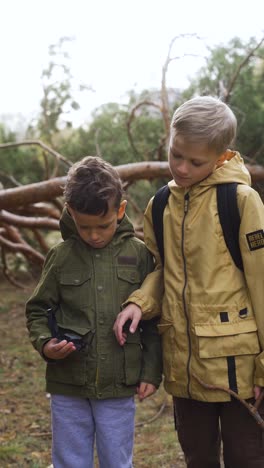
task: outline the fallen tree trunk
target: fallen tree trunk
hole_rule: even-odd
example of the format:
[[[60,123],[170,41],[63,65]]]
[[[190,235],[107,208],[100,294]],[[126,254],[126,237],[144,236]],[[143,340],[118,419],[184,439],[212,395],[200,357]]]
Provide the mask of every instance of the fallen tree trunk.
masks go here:
[[[30,204],[46,201],[51,201],[63,194],[63,188],[66,180],[66,176],[64,177],[59,177],[40,182],[17,187],[4,190],[0,190],[0,209],[12,210]],[[150,180],[158,178],[171,178],[168,162],[140,162],[123,165],[115,166],[122,180],[127,183],[131,183],[143,179]],[[253,183],[261,181],[264,181],[264,167],[259,165],[254,165],[246,164],[247,167],[251,175]]]
[[[0,244],[3,270],[6,277],[17,286],[17,282],[13,279],[9,272],[8,265],[8,256],[22,254],[28,264],[30,269],[35,266],[41,267],[49,247],[46,241],[46,237],[47,231],[59,230],[59,219],[63,204],[62,196],[64,187],[66,180],[66,176],[62,177],[56,177],[40,182],[12,188],[0,190]],[[115,166],[122,180],[125,189],[138,180],[147,180],[151,181],[155,179],[161,178],[169,180],[171,177],[168,162],[162,161],[153,161],[149,162],[141,162]],[[248,163],[247,167],[251,175],[253,184],[264,181],[264,167],[257,165],[249,165]],[[143,240],[143,234],[141,220],[136,228],[136,235]],[[130,206],[134,202],[130,199]],[[137,210],[137,215],[141,214]]]

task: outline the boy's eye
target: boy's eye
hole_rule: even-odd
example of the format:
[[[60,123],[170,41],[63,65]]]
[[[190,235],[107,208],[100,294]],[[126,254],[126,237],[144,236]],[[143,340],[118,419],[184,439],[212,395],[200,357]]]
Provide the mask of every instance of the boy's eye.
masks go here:
[[[171,152],[172,155],[174,159],[181,159],[182,157],[182,155],[177,153]]]
[[[192,165],[196,167],[199,167],[203,165],[203,163],[195,161],[192,161]]]

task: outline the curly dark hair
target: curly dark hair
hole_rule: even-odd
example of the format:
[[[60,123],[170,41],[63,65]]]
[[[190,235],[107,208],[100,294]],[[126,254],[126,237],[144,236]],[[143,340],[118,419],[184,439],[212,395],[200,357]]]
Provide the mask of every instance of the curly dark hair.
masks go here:
[[[64,194],[65,200],[72,209],[84,214],[104,215],[108,212],[109,206],[109,202],[113,202],[113,207],[118,211],[123,193],[122,184],[121,180],[117,172],[111,164],[96,156],[87,156],[73,165],[68,172],[66,184],[64,190]]]

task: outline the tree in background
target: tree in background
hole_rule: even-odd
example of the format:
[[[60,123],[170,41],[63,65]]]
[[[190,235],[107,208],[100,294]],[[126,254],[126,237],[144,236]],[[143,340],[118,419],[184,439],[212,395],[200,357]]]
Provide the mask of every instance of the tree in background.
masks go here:
[[[211,50],[207,62],[207,66],[203,67],[187,89],[183,91],[167,89],[166,78],[169,64],[180,57],[173,56],[172,48],[177,36],[170,43],[168,54],[162,68],[160,90],[147,90],[138,95],[131,91],[126,105],[112,103],[102,106],[94,111],[91,122],[87,127],[73,128],[70,121],[62,123],[64,115],[63,106],[69,103],[73,104],[70,81],[70,71],[68,67],[63,67],[62,84],[54,79],[53,72],[56,68],[53,61],[44,73],[51,81],[47,87],[42,100],[40,118],[37,125],[32,125],[30,129],[32,139],[21,142],[15,142],[16,136],[6,130],[3,124],[0,128],[1,169],[0,178],[4,189],[0,191],[0,242],[3,270],[8,277],[9,264],[7,260],[10,251],[15,258],[22,255],[32,264],[42,265],[44,256],[48,249],[47,235],[50,231],[59,229],[59,219],[63,204],[61,197],[66,171],[71,164],[85,155],[99,155],[118,167],[129,202],[129,214],[133,219],[139,236],[142,236],[142,224],[143,212],[149,199],[160,185],[165,184],[170,176],[167,160],[167,150],[170,122],[174,109],[187,99],[198,94],[209,94],[219,97],[230,104],[238,117],[239,129],[237,146],[241,153],[249,156],[246,160],[254,183],[264,180],[264,167],[251,164],[258,161],[264,163],[263,153],[264,93],[263,39],[258,43],[252,38],[248,45],[235,38],[226,46],[219,46]],[[39,141],[40,130],[42,137],[45,141]],[[52,146],[47,144],[48,140],[53,142]]]
[[[16,144],[16,135],[14,132],[10,131],[0,123],[0,142],[3,144],[9,143],[8,147],[4,151],[0,151],[0,184],[2,187],[9,188],[16,186],[27,184],[31,182],[37,182],[41,177],[43,170],[39,160],[36,156],[36,152],[34,148],[25,148],[22,146],[17,146],[13,147],[12,143]]]
[[[220,45],[214,48],[209,48],[210,54],[206,64],[198,73],[196,78],[192,80],[190,87],[183,94],[183,101],[195,95],[207,95],[218,96],[223,100],[229,104],[236,114],[238,121],[237,149],[251,162],[258,162],[264,165],[264,135],[263,131],[264,125],[264,55],[263,38],[258,42],[253,38],[247,43],[242,42],[239,38],[233,38],[226,46]]]
[[[74,96],[73,77],[69,66],[70,60],[70,55],[65,47],[68,43],[73,41],[73,38],[67,37],[61,37],[57,43],[49,46],[49,54],[50,60],[47,66],[43,71],[41,76],[43,88],[43,96],[40,103],[41,110],[37,121],[30,126],[29,131],[33,135],[37,132],[39,138],[49,145],[54,145],[54,136],[58,134],[63,128],[72,128],[71,118],[69,116],[71,110],[77,111],[80,107],[79,103],[75,100]],[[83,84],[79,86],[79,91],[92,90],[89,86]]]

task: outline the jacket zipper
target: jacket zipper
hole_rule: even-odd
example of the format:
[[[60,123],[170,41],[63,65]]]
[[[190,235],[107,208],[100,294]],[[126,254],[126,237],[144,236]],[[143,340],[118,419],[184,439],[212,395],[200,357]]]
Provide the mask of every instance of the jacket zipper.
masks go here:
[[[181,246],[183,262],[184,272],[184,284],[182,292],[182,296],[184,313],[186,321],[186,329],[188,342],[189,352],[187,364],[187,391],[190,398],[191,398],[190,385],[190,371],[191,349],[191,339],[190,334],[189,319],[187,311],[186,297],[185,292],[186,294],[187,280],[187,272],[186,259],[184,249],[185,224],[186,217],[188,212],[189,204],[189,193],[186,193],[184,197],[184,215],[182,223],[182,239]]]

